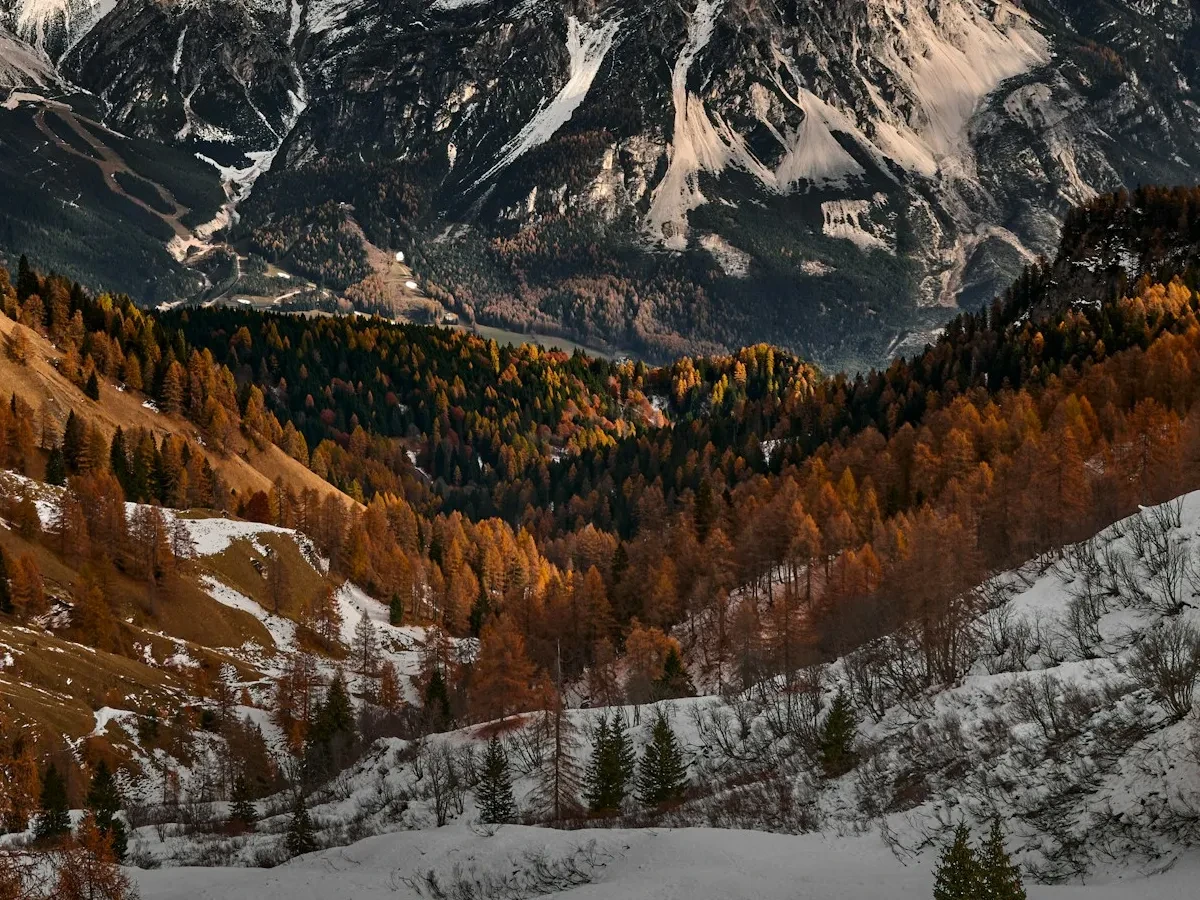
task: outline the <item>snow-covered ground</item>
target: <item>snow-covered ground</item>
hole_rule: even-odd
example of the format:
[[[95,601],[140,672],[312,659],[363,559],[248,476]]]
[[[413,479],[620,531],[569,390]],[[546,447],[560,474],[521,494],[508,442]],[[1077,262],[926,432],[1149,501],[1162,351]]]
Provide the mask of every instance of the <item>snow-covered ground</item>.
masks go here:
[[[435,831],[409,832],[366,839],[351,846],[306,856],[274,869],[173,869],[135,873],[143,900],[309,900],[336,896],[348,900],[391,900],[421,896],[409,882],[434,870],[443,886],[453,885],[457,874],[478,884],[519,885],[521,871],[533,868],[532,857],[586,883],[542,890],[531,889],[448,895],[455,897],[499,897],[567,896],[581,900],[926,900],[932,893],[933,853],[904,866],[872,835],[842,837],[820,834],[793,836],[713,829],[607,830],[560,831],[506,825],[491,834],[459,825]],[[1147,878],[1131,873],[1129,878],[1084,886],[1028,886],[1029,900],[1182,900],[1195,897],[1200,858],[1193,858],[1169,873]]]

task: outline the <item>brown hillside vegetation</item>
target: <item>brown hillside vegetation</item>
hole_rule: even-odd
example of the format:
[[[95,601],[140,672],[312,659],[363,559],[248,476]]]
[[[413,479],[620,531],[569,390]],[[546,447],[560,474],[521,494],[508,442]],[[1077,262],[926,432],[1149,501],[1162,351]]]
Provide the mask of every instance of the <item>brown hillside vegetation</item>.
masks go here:
[[[170,434],[186,438],[203,447],[203,434],[196,425],[180,416],[166,414],[145,405],[146,398],[141,393],[120,389],[112,380],[101,380],[101,401],[93,401],[53,365],[62,355],[48,340],[7,317],[0,316],[0,343],[7,345],[14,330],[20,328],[26,340],[29,351],[23,364],[13,359],[10,353],[0,353],[0,382],[8,393],[15,392],[37,409],[44,403],[62,423],[72,410],[86,422],[97,426],[108,439],[119,425],[127,431],[143,428],[159,436]],[[351,499],[274,445],[259,450],[239,435],[237,439],[237,452],[224,455],[205,450],[206,457],[227,486],[241,497],[269,491],[278,478],[297,492],[312,489],[324,496],[333,495],[350,504]]]

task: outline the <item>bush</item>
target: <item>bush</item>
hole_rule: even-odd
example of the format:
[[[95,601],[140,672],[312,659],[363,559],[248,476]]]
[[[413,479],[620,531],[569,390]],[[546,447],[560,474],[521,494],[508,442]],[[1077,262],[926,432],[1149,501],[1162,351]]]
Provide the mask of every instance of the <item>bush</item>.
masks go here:
[[[1138,645],[1129,663],[1129,672],[1139,684],[1153,693],[1175,719],[1183,719],[1192,709],[1195,683],[1200,674],[1200,631],[1195,626],[1177,619],[1167,622],[1145,636]]]

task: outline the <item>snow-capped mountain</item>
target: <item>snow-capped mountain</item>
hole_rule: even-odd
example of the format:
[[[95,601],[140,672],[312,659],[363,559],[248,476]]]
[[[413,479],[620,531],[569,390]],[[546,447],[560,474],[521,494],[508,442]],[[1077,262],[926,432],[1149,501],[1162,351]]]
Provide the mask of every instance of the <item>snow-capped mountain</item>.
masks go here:
[[[169,5],[138,0],[0,0],[0,20],[55,60],[62,74],[103,101],[107,125],[127,133],[184,145],[231,166],[241,152],[281,150],[250,201],[243,236],[271,234],[264,246],[288,245],[300,220],[325,201],[349,204],[368,238],[378,246],[404,246],[461,313],[515,326],[566,331],[588,340],[654,354],[768,339],[829,361],[872,362],[942,322],[949,307],[986,303],[1025,263],[1055,248],[1061,218],[1071,205],[1125,184],[1196,181],[1200,170],[1193,85],[1199,76],[1196,0],[1029,0],[779,0],[291,0],[193,0]]]

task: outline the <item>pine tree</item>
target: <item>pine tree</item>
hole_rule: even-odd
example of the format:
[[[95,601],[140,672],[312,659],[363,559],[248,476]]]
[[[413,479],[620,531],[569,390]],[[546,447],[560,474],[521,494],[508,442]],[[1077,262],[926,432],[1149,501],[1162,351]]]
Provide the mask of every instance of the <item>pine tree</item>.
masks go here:
[[[650,743],[645,748],[638,772],[638,792],[640,801],[647,806],[658,807],[681,799],[687,787],[687,768],[677,739],[665,715],[660,712],[654,724]]]
[[[857,731],[857,722],[851,702],[844,692],[839,691],[835,698],[821,730],[819,751],[821,764],[828,777],[839,777],[854,767],[855,757],[853,746]]]
[[[286,848],[291,856],[297,856],[314,851],[318,849],[315,833],[311,819],[305,806],[303,796],[297,792],[292,809],[292,815],[286,837]]]
[[[493,735],[489,741],[483,758],[481,779],[475,793],[480,809],[480,819],[484,824],[500,824],[516,822],[518,812],[513,794],[512,784],[507,756],[498,735]]]
[[[97,827],[110,841],[114,856],[119,862],[124,859],[127,847],[127,838],[125,825],[118,815],[122,803],[119,789],[113,774],[102,759],[98,764],[86,800],[86,807],[92,812]]]
[[[1005,848],[1004,834],[999,819],[994,819],[992,825],[990,834],[979,855],[979,861],[981,889],[980,896],[981,900],[1026,900],[1026,894],[1023,886],[1019,868],[1012,861]]]
[[[42,789],[40,799],[40,807],[34,829],[35,840],[42,842],[49,842],[57,840],[69,834],[71,827],[65,783],[55,766],[52,763],[42,780]]]
[[[46,466],[45,477],[46,483],[58,486],[65,484],[67,476],[65,456],[62,447],[57,444],[49,452]]]
[[[402,598],[399,594],[393,594],[390,601],[389,610],[389,623],[393,626],[397,627],[403,625],[404,611],[404,606]]]
[[[230,824],[245,829],[252,829],[258,818],[256,808],[252,800],[244,775],[239,773],[235,781],[232,797],[232,805],[230,815]]]
[[[98,379],[95,371],[92,371],[86,383],[84,390],[85,395],[91,399],[97,401],[100,399],[100,388]]]
[[[618,714],[610,722],[606,716],[601,716],[594,731],[593,754],[585,778],[585,798],[592,814],[609,815],[619,813],[629,792],[629,785],[634,776],[636,768],[636,755],[623,717]]]
[[[980,867],[977,857],[969,842],[969,832],[965,824],[960,824],[956,831],[954,841],[944,850],[935,874],[934,900],[981,900]]]

